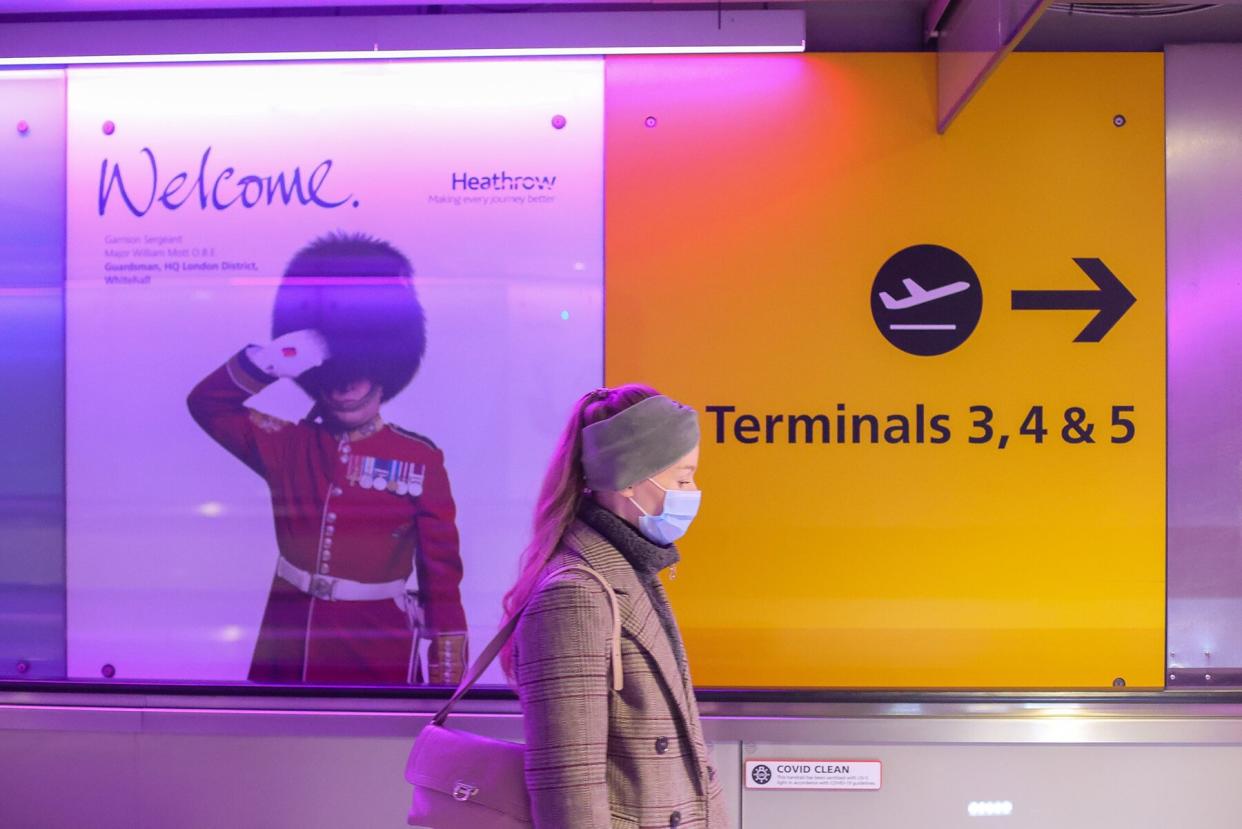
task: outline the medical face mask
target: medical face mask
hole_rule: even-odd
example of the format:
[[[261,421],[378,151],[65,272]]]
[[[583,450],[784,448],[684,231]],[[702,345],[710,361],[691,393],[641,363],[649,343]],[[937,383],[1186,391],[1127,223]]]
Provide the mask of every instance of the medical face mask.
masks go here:
[[[643,512],[639,522],[639,529],[643,536],[657,545],[667,546],[683,536],[697,513],[701,500],[701,491],[670,490],[663,487],[652,479],[648,479],[664,492],[662,511],[656,515],[649,514],[631,496],[629,500]]]

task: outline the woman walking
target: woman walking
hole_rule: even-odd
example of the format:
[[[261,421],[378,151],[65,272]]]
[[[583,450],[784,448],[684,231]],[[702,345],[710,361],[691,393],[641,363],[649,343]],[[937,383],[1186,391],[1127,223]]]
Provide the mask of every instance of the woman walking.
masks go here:
[[[504,600],[508,615],[526,607],[502,659],[523,703],[526,741],[526,779],[536,829],[718,829],[727,826],[719,780],[707,754],[682,641],[658,573],[678,562],[677,541],[697,513],[700,495],[694,480],[699,454],[698,413],[643,385],[593,391],[578,401],[547,472],[536,509],[534,537],[522,556],[519,578]],[[561,569],[571,565],[590,568],[612,588],[619,612],[620,632],[614,632],[612,596],[590,572]]]

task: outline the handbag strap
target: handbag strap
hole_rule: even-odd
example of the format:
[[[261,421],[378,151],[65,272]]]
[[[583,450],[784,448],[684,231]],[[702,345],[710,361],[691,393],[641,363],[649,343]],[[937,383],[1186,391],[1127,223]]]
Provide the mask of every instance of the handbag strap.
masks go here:
[[[612,618],[612,631],[610,661],[610,669],[613,690],[620,691],[623,687],[623,679],[621,659],[621,619],[618,602],[614,590],[605,578],[592,568],[583,564],[570,564],[557,569],[544,578],[523,605],[508,618],[500,629],[475,660],[453,694],[431,721],[436,725],[442,725],[455,705],[477,681],[494,660],[503,646],[515,631],[520,618],[542,585],[559,575],[569,571],[578,571],[586,573],[602,585],[609,600]]]

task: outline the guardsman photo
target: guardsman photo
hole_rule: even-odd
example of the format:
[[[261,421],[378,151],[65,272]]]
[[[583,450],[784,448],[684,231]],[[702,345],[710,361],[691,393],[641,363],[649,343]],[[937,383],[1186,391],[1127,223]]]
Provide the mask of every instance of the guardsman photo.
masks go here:
[[[413,284],[413,269],[407,258],[390,244],[362,234],[335,233],[316,239],[292,257],[276,293],[269,344],[244,346],[191,390],[187,403],[194,420],[213,439],[264,479],[270,490],[279,555],[248,678],[265,683],[457,684],[467,657],[467,626],[459,588],[463,572],[455,510],[443,453],[431,439],[383,420],[380,407],[405,389],[417,373],[426,349],[425,315]],[[284,378],[294,380],[315,402],[305,418],[294,424],[246,406],[250,397]],[[422,664],[420,642],[429,639],[425,669]]]

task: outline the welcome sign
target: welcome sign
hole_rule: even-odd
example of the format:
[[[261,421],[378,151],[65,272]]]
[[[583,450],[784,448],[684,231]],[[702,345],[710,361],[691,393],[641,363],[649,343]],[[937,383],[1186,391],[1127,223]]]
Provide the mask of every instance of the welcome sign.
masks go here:
[[[329,209],[339,207],[351,200],[349,195],[334,202],[319,195],[333,167],[329,158],[316,165],[304,178],[301,167],[294,167],[292,171],[266,175],[251,173],[238,177],[235,167],[223,166],[217,171],[208,169],[211,147],[204,150],[196,172],[182,170],[162,179],[155,154],[148,146],[139,151],[142,160],[137,171],[131,170],[130,187],[135,192],[132,198],[126,187],[121,162],[104,159],[101,166],[98,206],[99,215],[105,215],[115,187],[117,199],[135,216],[144,217],[156,204],[170,211],[178,210],[194,198],[200,210],[226,210],[235,205],[248,209],[264,204],[270,206],[275,203],[286,206],[295,201],[303,206],[312,204]]]

